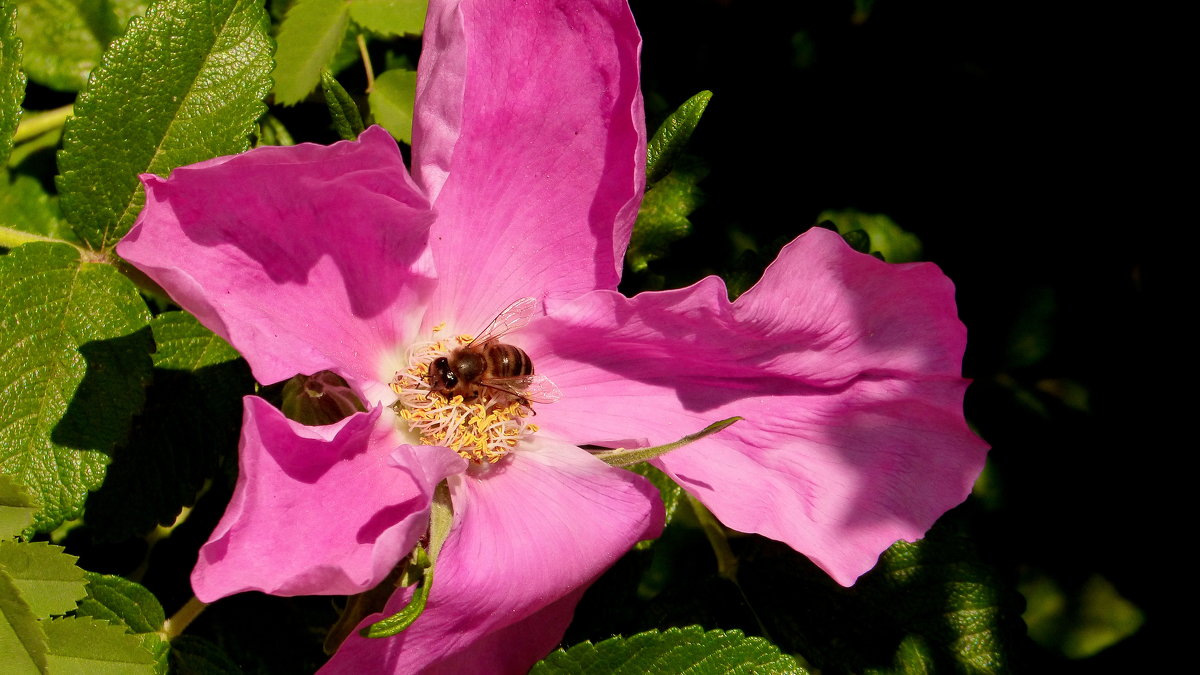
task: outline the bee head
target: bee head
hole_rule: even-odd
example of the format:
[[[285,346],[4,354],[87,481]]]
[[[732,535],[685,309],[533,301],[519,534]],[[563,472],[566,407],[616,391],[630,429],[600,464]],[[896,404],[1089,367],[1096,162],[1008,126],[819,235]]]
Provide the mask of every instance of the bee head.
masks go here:
[[[428,374],[431,388],[435,390],[443,390],[448,391],[453,389],[458,383],[458,377],[450,367],[448,358],[441,357],[434,360],[430,363]]]

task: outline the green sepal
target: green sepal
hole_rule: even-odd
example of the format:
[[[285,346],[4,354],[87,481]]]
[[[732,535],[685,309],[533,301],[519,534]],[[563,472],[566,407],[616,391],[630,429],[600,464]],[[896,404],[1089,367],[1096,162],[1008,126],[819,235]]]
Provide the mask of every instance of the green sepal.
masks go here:
[[[357,412],[365,412],[366,408],[345,380],[331,371],[322,371],[312,375],[297,375],[285,382],[282,388],[282,399],[280,408],[284,415],[290,419],[309,426],[322,426],[335,423]]]
[[[283,105],[292,105],[304,99],[319,84],[322,70],[328,67],[343,41],[349,22],[348,3],[343,0],[297,0],[290,8],[279,29],[275,57],[276,64],[273,72],[275,101]]]
[[[396,635],[408,628],[423,612],[432,588],[433,576],[433,569],[428,556],[423,548],[419,545],[414,549],[410,569],[415,568],[425,570],[409,602],[400,612],[378,621],[360,630],[359,634],[363,637],[370,638],[382,638]]]
[[[686,101],[661,124],[647,145],[646,182],[647,189],[665,177],[672,169],[698,124],[702,115],[712,96],[712,92],[706,90],[698,93]]]
[[[353,99],[337,80],[329,70],[322,70],[320,85],[331,116],[334,128],[341,138],[345,140],[355,140],[365,129],[360,111]]]
[[[594,452],[593,456],[612,466],[624,467],[650,460],[680,447],[692,443],[722,430],[743,418],[736,416],[712,423],[700,431],[683,437],[676,441],[662,445],[645,448],[631,449],[618,449]]]
[[[639,675],[645,673],[744,673],[801,675],[808,672],[795,658],[781,652],[779,648],[762,637],[748,637],[738,630],[723,631],[719,630],[704,631],[699,625],[681,628],[671,628],[664,631],[652,630],[628,637],[614,637],[595,644],[589,641],[553,652],[531,669],[531,675],[573,674],[586,672],[616,675]]]
[[[408,144],[412,141],[413,112],[415,99],[416,71],[404,69],[392,69],[384,72],[377,78],[373,89],[369,96],[369,102],[375,121],[389,131],[394,138]]]
[[[424,569],[419,585],[409,603],[402,611],[361,630],[360,635],[373,638],[386,637],[400,633],[414,622],[423,611],[433,583],[433,572],[443,545],[448,536],[453,523],[453,508],[447,483],[444,481],[436,488],[430,511],[429,544],[428,554],[419,544],[414,550],[405,577],[411,579],[415,570]]]
[[[152,344],[147,307],[133,284],[110,264],[81,259],[81,251],[64,244],[33,243],[18,247],[0,258],[0,352],[4,359],[0,372],[0,387],[6,394],[5,404],[0,407],[0,445],[11,450],[0,461],[0,470],[10,474],[32,490],[42,505],[33,527],[45,532],[80,514],[88,491],[101,486],[114,446],[127,435],[131,419],[144,403],[144,388],[150,378]]]
[[[144,172],[167,176],[172,168],[222,155],[238,153],[249,148],[249,137],[265,107],[262,101],[270,87],[270,39],[267,33],[267,15],[258,0],[213,0],[201,4],[190,0],[160,0],[140,19],[133,21],[125,35],[111,44],[75,106],[75,116],[67,119],[57,181],[63,213],[83,242],[94,249],[108,249],[129,230],[145,199],[138,175]]]

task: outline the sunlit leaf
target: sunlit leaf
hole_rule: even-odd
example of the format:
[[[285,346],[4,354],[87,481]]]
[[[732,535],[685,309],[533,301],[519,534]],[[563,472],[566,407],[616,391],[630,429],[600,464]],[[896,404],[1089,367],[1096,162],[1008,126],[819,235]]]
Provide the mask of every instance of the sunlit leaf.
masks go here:
[[[290,8],[280,28],[277,39],[278,49],[275,55],[276,65],[272,75],[275,81],[275,101],[287,106],[304,99],[319,83],[321,70],[328,66],[343,40],[349,20],[348,4],[343,0],[297,0]]]
[[[349,10],[350,16],[356,23],[373,32],[385,35],[399,35],[403,34],[418,35],[422,33],[428,0],[352,0]]]
[[[22,542],[0,541],[0,566],[4,567],[35,615],[41,617],[65,614],[75,609],[77,601],[85,596],[84,572],[76,566],[77,556],[67,555],[62,547],[42,542]]]
[[[4,568],[0,566],[0,664],[4,665],[4,672],[14,675],[37,675],[45,671],[47,640],[41,624],[21,595],[20,591]]]
[[[140,638],[126,632],[123,627],[85,617],[54,619],[43,623],[48,643],[47,666],[48,672],[69,675],[90,675],[96,673],[130,675],[151,675],[155,673],[153,655],[143,647]]]
[[[774,645],[762,638],[745,636],[739,631],[705,631],[696,625],[683,628],[673,628],[663,631],[649,631],[626,638],[615,637],[596,644],[587,642],[553,652],[531,670],[531,674],[543,675],[587,672],[638,675],[645,673],[723,673],[800,674],[808,672],[793,658],[783,653]]]
[[[142,14],[149,2],[145,0],[16,0],[19,14],[18,33],[25,42],[24,66],[32,80],[51,88],[66,91],[76,91],[84,87],[90,72],[100,60],[104,49],[123,32],[131,19]]]
[[[59,165],[58,185],[63,213],[83,241],[95,249],[108,248],[129,230],[145,198],[137,174],[149,172],[165,175],[175,167],[246,150],[270,84],[270,40],[266,31],[266,13],[256,0],[214,0],[200,4],[187,0],[160,0],[109,49],[75,105],[75,116],[68,120]]]
[[[12,139],[20,120],[21,112],[21,103],[24,97],[26,81],[25,76],[21,70],[22,42],[16,35],[15,28],[16,7],[0,2],[0,166],[7,160],[12,149]],[[5,212],[0,205],[0,214]]]
[[[412,136],[413,111],[415,96],[416,72],[411,70],[393,69],[382,73],[376,80],[374,89],[369,96],[369,102],[376,121],[385,128],[398,140],[411,144]]]

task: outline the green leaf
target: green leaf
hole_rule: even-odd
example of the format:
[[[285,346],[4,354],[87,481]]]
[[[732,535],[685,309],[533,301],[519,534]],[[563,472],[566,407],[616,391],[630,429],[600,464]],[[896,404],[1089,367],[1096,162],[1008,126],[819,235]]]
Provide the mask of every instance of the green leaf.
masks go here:
[[[656,183],[646,194],[640,206],[625,261],[634,272],[644,271],[650,262],[666,254],[669,244],[690,234],[692,225],[687,216],[702,203],[702,194],[697,184],[707,174],[707,170],[697,164],[681,164],[664,178]]]
[[[142,0],[17,0],[19,16],[18,33],[25,43],[24,67],[33,80],[50,88],[65,91],[77,91],[85,86],[89,73],[100,59],[104,50],[112,40],[121,34],[131,19],[142,14],[149,3]]]
[[[34,514],[38,511],[37,501],[26,487],[10,476],[0,473],[0,538],[16,537],[34,522]]]
[[[0,165],[6,162],[12,149],[13,138],[21,117],[21,103],[24,97],[26,81],[25,76],[21,70],[22,50],[22,41],[16,36],[15,27],[16,8],[0,0]],[[1,205],[0,213],[5,213]]]
[[[394,138],[411,145],[414,102],[415,98],[416,72],[411,70],[395,69],[382,73],[376,80],[373,91],[369,95],[369,103],[376,121],[390,132]]]
[[[16,675],[35,675],[44,672],[47,648],[47,639],[39,621],[21,595],[20,591],[7,572],[0,567],[0,663],[4,663],[5,673]]]
[[[156,657],[157,672],[164,673],[169,669],[167,664],[170,645],[157,633],[162,629],[166,619],[163,610],[156,597],[144,587],[123,577],[86,572],[87,586],[87,597],[79,603],[75,616],[87,616],[121,624],[141,639],[143,647]]]
[[[90,618],[64,618],[42,622],[48,641],[47,670],[51,673],[67,675],[93,675],[99,673],[106,675],[151,675],[155,673],[153,655],[143,647],[140,639],[136,636],[126,633],[123,627]]]
[[[1060,653],[1070,659],[1088,658],[1137,632],[1145,621],[1145,615],[1140,609],[1120,594],[1114,585],[1102,576],[1094,573],[1079,583],[1061,584],[1046,573],[1038,570],[1028,570],[1024,575],[1019,589],[1028,601],[1023,617],[1033,640],[1047,649]]]
[[[328,70],[321,70],[321,88],[333,122],[334,128],[343,140],[354,140],[365,129],[359,109],[352,98]]]
[[[386,35],[420,35],[423,30],[428,0],[352,0],[349,10],[350,16],[357,24],[375,33]]]
[[[341,44],[349,21],[348,4],[343,0],[297,0],[289,10],[279,29],[275,68],[272,76],[275,81],[275,101],[284,105],[292,105],[302,100],[317,86],[321,71],[327,67]]]
[[[846,237],[858,229],[869,235],[870,249],[881,253],[886,261],[894,263],[913,262],[921,259],[922,251],[922,244],[919,238],[901,228],[886,215],[864,213],[851,209],[838,211],[834,210],[823,211],[818,217],[818,221],[831,221],[836,227],[837,231]]]
[[[932,650],[925,639],[919,635],[914,634],[905,636],[896,652],[891,669],[868,668],[863,672],[867,675],[934,675],[938,672],[937,663]]]
[[[170,672],[174,675],[239,675],[245,671],[220,647],[206,639],[189,635],[181,635],[170,642]]]
[[[248,137],[265,108],[262,101],[270,86],[270,41],[266,31],[266,12],[257,0],[214,0],[202,3],[189,0],[160,0],[143,17],[132,23],[126,35],[112,44],[75,105],[75,116],[67,120],[63,149],[59,155],[58,185],[63,213],[84,242],[95,249],[108,248],[128,231],[145,199],[137,175],[143,172],[166,175],[172,168],[221,155],[248,150]]]
[[[808,672],[792,657],[782,653],[778,648],[763,638],[745,636],[741,631],[733,630],[727,632],[716,630],[705,632],[698,625],[684,628],[672,628],[662,632],[648,631],[628,638],[614,637],[594,645],[590,642],[581,643],[566,650],[559,649],[534,666],[530,674],[544,675],[589,672],[613,674],[670,673],[784,673],[799,674]]]
[[[34,527],[45,532],[80,514],[87,492],[100,486],[113,448],[127,433],[130,419],[143,405],[145,384],[149,381],[151,345],[148,310],[133,284],[110,265],[81,260],[79,251],[67,245],[36,243],[20,246],[0,259],[0,389],[5,392],[5,405],[0,407],[0,470],[17,478],[38,496],[42,506]]]
[[[103,487],[87,499],[88,522],[94,537],[102,541],[118,541],[145,534],[159,524],[173,523],[183,506],[192,504],[205,481],[217,474],[221,457],[235,457],[242,412],[241,397],[253,392],[253,378],[235,350],[185,312],[175,311],[157,315],[151,322],[155,344],[153,385],[147,390],[145,410],[135,419],[129,440],[118,448]]]
[[[897,542],[881,556],[876,578],[871,585],[880,584],[874,596],[879,600],[890,595],[904,601],[888,603],[895,620],[908,631],[921,635],[935,654],[952,663],[958,672],[996,674],[1011,672],[1006,635],[1023,632],[1018,612],[1006,596],[1007,590],[987,567],[979,562],[972,542],[962,533],[943,533],[916,543]]]
[[[86,572],[86,597],[78,603],[77,616],[87,616],[125,625],[133,633],[149,633],[161,630],[166,619],[163,609],[155,596],[144,587],[123,577]]]
[[[77,601],[86,596],[83,570],[76,566],[77,556],[65,555],[63,547],[41,542],[24,542],[0,541],[0,564],[8,573],[35,615],[41,617],[65,614],[75,609]]]
[[[661,124],[647,145],[646,183],[648,189],[670,173],[696,127],[712,95],[711,91],[701,91],[686,101]]]
[[[57,198],[48,195],[36,178],[18,173],[10,184],[5,171],[0,170],[0,227],[11,228],[23,232],[66,241],[72,240],[74,236],[69,227],[59,217]]]

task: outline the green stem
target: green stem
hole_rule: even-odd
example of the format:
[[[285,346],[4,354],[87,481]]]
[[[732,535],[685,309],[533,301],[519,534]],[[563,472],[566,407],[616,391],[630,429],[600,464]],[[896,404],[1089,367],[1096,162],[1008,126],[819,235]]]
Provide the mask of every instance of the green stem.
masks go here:
[[[56,109],[31,113],[26,110],[13,138],[14,143],[20,143],[38,136],[53,129],[63,126],[67,118],[73,114],[73,105],[69,104]]]
[[[692,509],[716,556],[719,576],[737,584],[737,576],[738,562],[736,557],[733,553],[722,525],[708,509],[694,497],[688,493],[684,492]]]
[[[364,65],[367,84],[365,92],[369,94],[373,91],[374,79],[375,79],[371,60],[367,48],[366,41],[361,32],[356,35],[356,40]]]
[[[160,632],[168,641],[182,634],[188,626],[208,605],[200,601],[194,595],[173,615],[165,621]]]
[[[769,631],[738,581],[738,561],[729,544],[729,540],[724,527],[708,509],[696,498],[685,492],[688,501],[715,554],[718,566],[718,575],[730,581],[739,592],[758,625],[764,637],[773,641]]]

